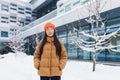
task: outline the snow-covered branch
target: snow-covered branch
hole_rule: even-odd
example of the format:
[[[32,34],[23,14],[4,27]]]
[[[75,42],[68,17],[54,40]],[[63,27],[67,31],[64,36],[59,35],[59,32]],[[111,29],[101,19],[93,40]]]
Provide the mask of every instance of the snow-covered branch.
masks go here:
[[[117,38],[115,37],[120,36],[120,34],[118,34],[120,30],[120,27],[118,27],[118,29],[116,31],[112,32],[108,31],[111,30],[106,28],[109,26],[106,26],[106,22],[109,17],[110,16],[108,16],[104,18],[102,18],[100,12],[101,14],[101,11],[105,5],[106,4],[101,5],[101,2],[103,1],[99,0],[89,0],[88,4],[86,6],[89,14],[87,18],[85,18],[85,21],[89,23],[90,25],[87,32],[83,30],[79,31],[78,29],[73,27],[73,30],[71,34],[70,32],[72,39],[71,39],[73,43],[73,44],[85,51],[92,52],[93,54],[93,62],[94,68],[93,66],[93,71],[95,70],[96,58],[97,51],[107,50],[111,50],[116,52],[120,52],[120,50],[114,50],[119,47],[120,47],[119,45],[113,45],[111,42],[111,41],[113,37]],[[82,30],[82,26],[80,25],[79,26]],[[78,35],[76,35],[73,33],[78,33]],[[78,36],[79,34],[79,38]]]

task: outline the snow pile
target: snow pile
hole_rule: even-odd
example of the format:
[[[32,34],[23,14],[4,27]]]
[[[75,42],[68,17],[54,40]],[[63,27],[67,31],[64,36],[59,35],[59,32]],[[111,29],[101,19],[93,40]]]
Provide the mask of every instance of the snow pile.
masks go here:
[[[62,80],[120,80],[119,74],[120,72],[120,66],[110,66],[99,64],[96,65],[96,71],[94,72],[92,72],[92,63],[90,62],[73,61],[68,61],[66,66],[64,70],[63,71]],[[37,71],[34,67],[33,62],[33,56],[26,56],[28,55],[17,53],[20,55],[15,56],[15,54],[14,53],[10,53],[2,56],[4,56],[4,58],[0,59],[0,80],[40,80],[38,74],[37,76]]]
[[[92,72],[92,63],[90,62],[73,61],[69,61],[67,64],[67,65],[64,71],[63,76],[62,75],[63,80],[120,80],[119,74],[120,72],[120,66],[110,66],[99,64],[96,65],[96,71],[94,72]]]

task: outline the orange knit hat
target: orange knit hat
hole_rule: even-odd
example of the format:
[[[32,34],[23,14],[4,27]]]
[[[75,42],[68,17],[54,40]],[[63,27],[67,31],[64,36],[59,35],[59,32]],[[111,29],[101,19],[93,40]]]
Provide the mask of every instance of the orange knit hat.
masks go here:
[[[56,28],[54,24],[50,22],[47,22],[44,26],[44,31],[46,31],[46,29],[50,27],[51,28],[53,28],[56,32]]]

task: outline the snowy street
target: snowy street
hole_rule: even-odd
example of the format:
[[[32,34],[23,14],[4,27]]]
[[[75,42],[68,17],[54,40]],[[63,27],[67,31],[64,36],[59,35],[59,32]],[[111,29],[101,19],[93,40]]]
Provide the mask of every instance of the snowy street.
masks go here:
[[[68,61],[66,68],[63,71],[62,80],[120,80],[120,75],[119,77],[120,70],[120,66],[113,66],[98,64],[96,66],[96,71],[94,72],[92,72],[92,64],[91,62],[75,61]],[[18,55],[16,56],[13,54],[6,54],[8,55],[4,55],[0,56],[1,57],[5,56],[3,57],[5,58],[0,59],[0,80],[39,80],[39,75],[38,77],[37,72],[33,65],[33,56],[22,55]]]
[[[13,54],[10,54],[6,55],[4,59],[0,59],[0,77],[1,75],[0,80],[39,80],[39,75],[38,77],[35,69],[34,69],[33,65],[33,61],[32,58],[34,57],[30,56],[28,57],[24,55],[25,56],[21,55],[23,56],[20,55],[16,56]]]

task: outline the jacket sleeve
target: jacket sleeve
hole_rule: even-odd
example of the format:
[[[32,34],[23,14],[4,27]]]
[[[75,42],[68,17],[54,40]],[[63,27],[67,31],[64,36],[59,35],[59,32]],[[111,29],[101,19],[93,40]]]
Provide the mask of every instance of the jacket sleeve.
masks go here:
[[[59,68],[60,66],[60,70],[64,69],[65,66],[67,61],[67,56],[68,58],[67,53],[64,45],[60,40],[61,46],[61,50],[62,48],[61,54]]]
[[[36,49],[34,53],[34,67],[37,69],[39,69],[40,63],[40,51],[41,41],[40,41],[36,48]]]

